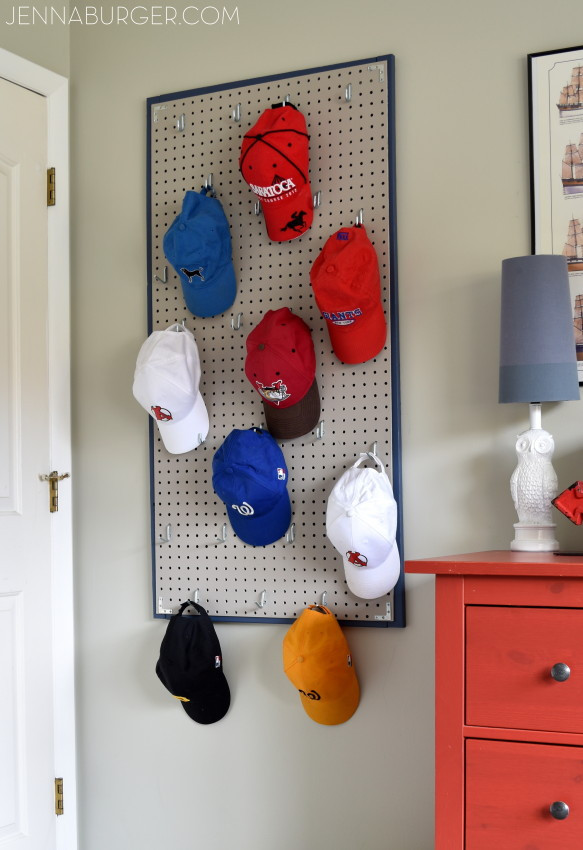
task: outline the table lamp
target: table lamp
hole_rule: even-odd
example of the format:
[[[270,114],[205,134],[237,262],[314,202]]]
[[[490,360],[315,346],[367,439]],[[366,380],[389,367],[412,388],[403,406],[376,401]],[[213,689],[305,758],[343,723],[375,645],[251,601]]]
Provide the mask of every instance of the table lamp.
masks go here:
[[[566,257],[559,255],[530,255],[502,260],[502,272],[499,403],[524,402],[529,404],[531,426],[517,437],[516,448],[518,463],[511,477],[510,488],[519,521],[514,524],[515,536],[510,548],[519,551],[555,551],[559,545],[555,538],[551,501],[558,493],[557,477],[552,465],[554,442],[551,435],[541,427],[541,403],[579,399],[579,392],[573,321]]]

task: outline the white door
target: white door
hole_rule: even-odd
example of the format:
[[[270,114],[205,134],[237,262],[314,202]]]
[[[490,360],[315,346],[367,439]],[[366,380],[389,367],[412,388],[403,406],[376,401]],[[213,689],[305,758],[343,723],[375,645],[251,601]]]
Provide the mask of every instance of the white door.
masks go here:
[[[46,195],[47,146],[47,98],[0,78],[0,846],[5,850],[52,850],[56,845],[56,818],[54,804],[55,749],[51,538],[53,515],[49,511],[49,484],[38,479],[40,474],[51,472],[49,387],[48,290],[48,235]]]

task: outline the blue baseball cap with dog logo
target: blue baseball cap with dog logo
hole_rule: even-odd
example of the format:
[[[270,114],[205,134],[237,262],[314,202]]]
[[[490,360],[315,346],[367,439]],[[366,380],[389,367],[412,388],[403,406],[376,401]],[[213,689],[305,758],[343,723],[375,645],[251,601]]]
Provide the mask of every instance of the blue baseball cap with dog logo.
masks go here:
[[[291,504],[287,488],[288,471],[281,448],[268,431],[257,428],[245,430],[232,430],[215,454],[212,463],[213,474],[212,481],[214,490],[225,504],[232,528],[243,542],[255,546],[269,545],[282,537],[288,529],[291,521]]]
[[[234,302],[237,290],[235,274],[232,259],[229,225],[221,204],[217,198],[207,194],[208,188],[199,193],[191,190],[185,193],[181,212],[175,219],[164,236],[163,245],[164,254],[175,270],[180,279],[186,306],[193,315],[204,318],[211,317],[225,312]]]

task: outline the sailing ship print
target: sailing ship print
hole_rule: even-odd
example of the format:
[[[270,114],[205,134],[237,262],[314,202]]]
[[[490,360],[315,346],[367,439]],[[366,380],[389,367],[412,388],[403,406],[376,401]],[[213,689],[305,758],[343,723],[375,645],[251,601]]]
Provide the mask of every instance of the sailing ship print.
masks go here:
[[[562,253],[567,259],[568,272],[579,271],[583,271],[583,229],[579,219],[573,216],[569,223],[567,237]]]
[[[583,109],[583,65],[578,65],[572,68],[570,83],[562,87],[557,105],[561,117],[571,114],[575,111]]]
[[[580,134],[579,144],[570,143],[566,145],[565,152],[562,162],[562,182],[564,194],[571,194],[583,192],[583,133]]]

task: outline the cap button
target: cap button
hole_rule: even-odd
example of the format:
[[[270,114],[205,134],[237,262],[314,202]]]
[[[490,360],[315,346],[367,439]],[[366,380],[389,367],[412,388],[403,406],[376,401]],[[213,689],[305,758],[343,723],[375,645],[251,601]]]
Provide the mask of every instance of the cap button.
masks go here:
[[[260,350],[264,350],[266,346],[265,345],[264,343],[260,343],[258,346],[259,351]]]
[[[297,660],[298,663],[302,663],[304,661],[304,657],[303,656],[299,656],[298,655]]]
[[[330,273],[334,273],[336,270],[336,269],[335,265],[331,264],[327,266],[326,271]]]
[[[225,472],[231,474],[233,473],[233,468],[230,466],[228,466],[225,468]]]
[[[347,508],[346,514],[349,518],[350,517],[354,516],[354,512],[355,513],[353,508],[349,508],[348,510]]]
[[[180,223],[178,226],[178,228],[180,231],[184,231],[186,229],[186,225],[184,223]]]

